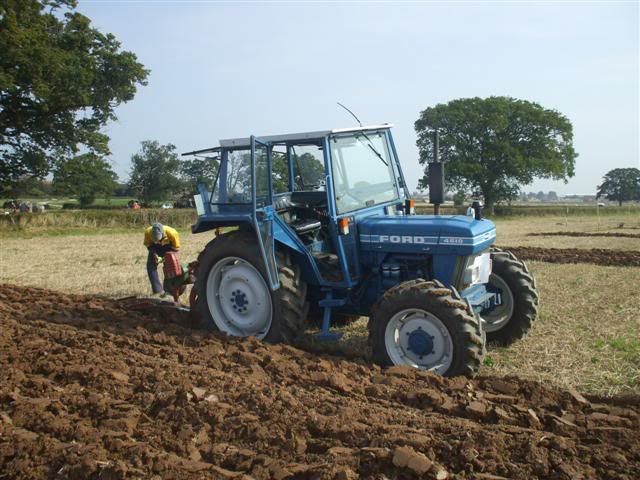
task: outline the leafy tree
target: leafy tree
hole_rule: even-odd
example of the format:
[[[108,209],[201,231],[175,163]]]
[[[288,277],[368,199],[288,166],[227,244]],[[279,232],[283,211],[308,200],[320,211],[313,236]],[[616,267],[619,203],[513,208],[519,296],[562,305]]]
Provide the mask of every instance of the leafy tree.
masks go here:
[[[56,161],[60,161],[81,149],[101,156],[109,153],[108,138],[100,129],[109,121],[115,120],[115,107],[134,98],[138,85],[145,85],[148,73],[131,52],[120,50],[120,44],[112,34],[104,34],[92,27],[89,19],[75,11],[77,0],[0,0],[0,111],[0,187],[4,188],[24,175],[44,178]]]
[[[289,171],[286,153],[277,152],[273,152],[272,157],[272,183],[273,193],[281,193],[289,191]]]
[[[93,153],[80,155],[59,163],[54,170],[53,181],[54,190],[57,194],[74,196],[78,198],[79,203],[84,206],[89,205],[94,202],[95,198],[99,195],[109,196],[117,186],[117,176],[107,161]]]
[[[18,199],[25,196],[32,197],[50,197],[52,194],[52,185],[50,181],[36,178],[29,176],[22,176],[2,190],[2,196],[6,198],[13,198]]]
[[[181,187],[181,183],[177,176],[180,165],[174,144],[161,145],[156,141],[142,141],[142,150],[131,157],[132,166],[129,184],[132,190],[142,199],[143,203],[148,204],[153,201],[159,201],[164,200],[172,194],[179,191]]]
[[[180,161],[179,170],[179,174],[181,179],[184,184],[185,191],[195,192],[198,184],[203,184],[210,188],[212,187],[217,172],[219,167],[219,161],[217,157],[196,157],[196,158]]]
[[[301,155],[294,155],[294,165],[295,185],[298,190],[302,190],[315,188],[323,184],[325,175],[324,166],[322,162],[311,153],[306,152]]]
[[[454,206],[463,206],[465,202],[466,198],[465,192],[459,191],[453,195],[453,198]]]
[[[607,200],[617,201],[619,206],[624,201],[629,201],[640,200],[640,170],[637,168],[617,168],[607,172],[603,179],[603,183],[598,187],[597,198],[604,196]]]
[[[557,111],[546,109],[536,103],[505,97],[491,97],[483,99],[477,97],[457,100],[425,109],[415,124],[418,137],[417,143],[420,153],[420,163],[424,165],[433,158],[432,134],[436,128],[440,133],[440,159],[446,163],[446,183],[450,190],[470,192],[475,196],[482,195],[486,206],[491,212],[496,202],[517,198],[520,185],[531,183],[535,177],[567,180],[573,176],[576,154],[572,143],[573,135],[571,122]],[[428,185],[428,168],[419,183],[423,186]]]

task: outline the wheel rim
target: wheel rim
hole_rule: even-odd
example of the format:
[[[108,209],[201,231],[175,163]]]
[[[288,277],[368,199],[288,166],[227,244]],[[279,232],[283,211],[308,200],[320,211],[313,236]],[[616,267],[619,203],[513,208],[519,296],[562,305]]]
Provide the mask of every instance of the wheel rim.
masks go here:
[[[207,304],[214,321],[219,330],[233,336],[254,336],[261,340],[267,335],[272,323],[272,307],[270,291],[263,277],[255,267],[245,260],[237,257],[225,257],[217,262],[211,269],[208,275],[206,287]]]
[[[429,370],[442,375],[449,369],[453,361],[453,341],[450,333],[443,322],[436,316],[422,309],[407,309],[395,314],[387,324],[385,332],[385,346],[392,363],[396,365],[406,365],[425,370]]]
[[[489,285],[492,290],[501,295],[501,304],[495,306],[489,310],[483,310],[481,316],[484,321],[483,327],[486,332],[494,332],[503,328],[508,323],[512,316],[514,311],[514,299],[513,294],[507,283],[499,276],[492,273],[489,279]]]

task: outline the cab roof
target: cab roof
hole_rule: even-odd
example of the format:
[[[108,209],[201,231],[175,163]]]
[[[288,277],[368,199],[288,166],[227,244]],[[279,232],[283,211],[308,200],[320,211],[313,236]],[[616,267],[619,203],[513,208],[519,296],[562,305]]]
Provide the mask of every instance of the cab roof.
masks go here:
[[[281,143],[310,141],[324,138],[328,135],[333,134],[386,129],[393,127],[392,124],[385,123],[385,124],[362,126],[328,130],[315,131],[265,136],[256,136],[256,139],[264,142],[277,144]],[[250,148],[250,137],[242,137],[240,138],[223,139],[219,140],[220,146],[184,153],[181,155],[187,155],[205,153],[218,151],[224,148]]]

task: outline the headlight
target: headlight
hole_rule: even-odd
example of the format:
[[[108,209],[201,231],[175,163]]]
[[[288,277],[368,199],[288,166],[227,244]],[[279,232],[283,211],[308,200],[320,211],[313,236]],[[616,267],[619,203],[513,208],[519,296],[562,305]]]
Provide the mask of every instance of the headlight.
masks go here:
[[[491,261],[490,254],[489,252],[469,257],[464,272],[463,281],[465,288],[472,285],[479,284],[483,284],[488,282],[491,271]]]

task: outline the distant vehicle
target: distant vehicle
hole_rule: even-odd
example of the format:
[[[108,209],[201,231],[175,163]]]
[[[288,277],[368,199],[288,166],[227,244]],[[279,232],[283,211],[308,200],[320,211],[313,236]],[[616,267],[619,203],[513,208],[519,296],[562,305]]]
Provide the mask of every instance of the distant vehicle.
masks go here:
[[[162,204],[161,207],[163,209],[173,209],[174,207],[173,205],[169,204]]]
[[[598,202],[597,205],[599,207],[604,207],[607,205],[603,202]]]

